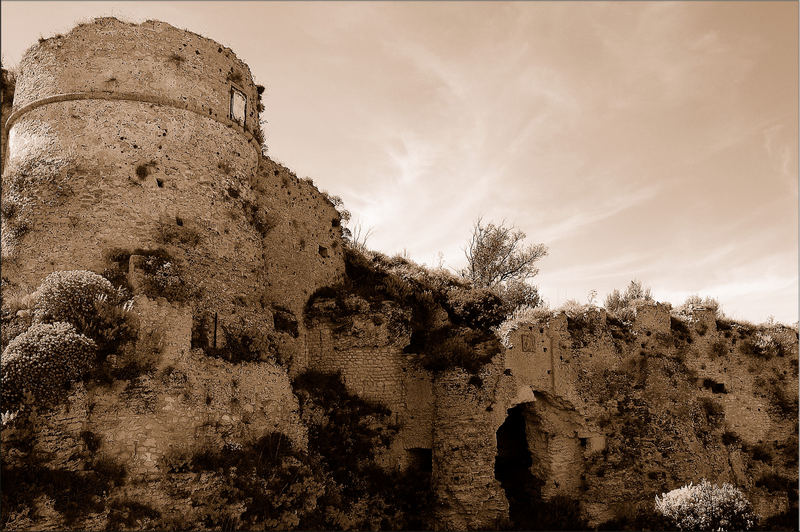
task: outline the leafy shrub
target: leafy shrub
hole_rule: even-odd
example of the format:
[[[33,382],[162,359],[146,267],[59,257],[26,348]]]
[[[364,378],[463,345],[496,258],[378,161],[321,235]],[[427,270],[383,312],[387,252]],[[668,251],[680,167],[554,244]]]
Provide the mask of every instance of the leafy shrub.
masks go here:
[[[671,524],[681,530],[725,531],[730,530],[748,530],[754,525],[756,518],[751,505],[740,490],[726,483],[719,487],[703,479],[696,485],[690,484],[663,494],[655,499],[655,510],[669,520]]]
[[[506,315],[521,307],[539,307],[544,303],[536,287],[525,282],[517,281],[509,281],[496,287],[498,294],[504,302],[507,309]]]
[[[22,399],[25,392],[30,392],[37,402],[50,403],[59,399],[64,393],[71,382],[79,378],[93,367],[96,357],[97,346],[95,342],[79,333],[71,324],[60,322],[52,324],[35,324],[24,333],[12,340],[2,354],[2,388],[3,410],[8,410],[10,405],[17,405]]]
[[[670,316],[670,328],[673,334],[674,342],[676,347],[680,347],[681,344],[691,344],[693,341],[690,329],[685,321],[675,316]]]
[[[98,360],[102,361],[109,355],[118,351],[122,345],[133,341],[137,338],[138,324],[134,314],[130,312],[132,305],[131,301],[122,302],[105,299],[100,299],[95,302],[95,312],[79,319],[76,325],[77,329],[96,342],[98,349]]]
[[[155,371],[163,349],[163,338],[162,333],[150,330],[136,339],[135,345],[129,345],[123,349],[118,349],[113,355],[106,358],[91,375],[92,379],[97,382],[107,384],[119,380],[135,381],[139,376]]]
[[[76,326],[88,316],[95,312],[95,302],[101,299],[115,298],[116,293],[110,282],[100,275],[84,270],[58,271],[47,276],[38,288],[34,308],[36,320],[47,323],[54,322],[67,322]]]
[[[427,369],[435,372],[457,367],[463,368],[474,374],[495,355],[500,352],[499,342],[493,334],[467,328],[441,328],[431,331],[423,331],[419,330],[412,333],[410,344],[403,351],[411,353],[417,352],[422,354],[421,364]]]
[[[4,314],[2,317],[2,326],[0,329],[2,347],[1,349],[5,349],[9,342],[27,330],[31,323],[30,313],[24,316],[18,316],[14,314]]]
[[[622,294],[618,289],[614,289],[607,297],[605,301],[605,307],[609,312],[618,313],[627,308],[634,307],[637,303],[644,302],[650,302],[654,301],[651,294],[651,288],[643,286],[641,282],[637,280],[632,280]]]
[[[689,313],[694,307],[701,307],[713,311],[718,318],[722,317],[721,308],[719,302],[715,298],[707,297],[703,298],[698,295],[693,295],[688,297],[684,303],[678,308],[678,312],[683,313]]]
[[[104,253],[104,258],[115,266],[111,269],[119,272],[117,276],[125,275],[129,268],[129,263],[131,256],[141,256],[143,259],[136,262],[135,267],[141,270],[143,274],[139,279],[139,291],[148,297],[153,298],[163,297],[170,301],[183,302],[192,297],[192,293],[182,278],[182,269],[178,261],[173,258],[168,251],[162,248],[150,249],[135,249],[113,248]]]
[[[489,288],[473,288],[468,290],[453,288],[447,291],[445,306],[457,324],[464,324],[474,328],[490,328],[498,326],[506,317],[508,308],[502,298]]]
[[[69,323],[75,327],[79,333],[89,337],[96,343],[98,356],[101,360],[118,349],[121,344],[135,339],[137,326],[133,317],[129,312],[131,304],[127,299],[128,293],[124,290],[116,290],[107,279],[92,272],[78,270],[55,272],[47,277],[36,292],[35,315],[38,321],[48,322],[59,321]]]
[[[769,334],[761,332],[757,332],[754,340],[748,339],[744,339],[739,345],[739,349],[742,354],[753,357],[768,360],[776,356],[783,357],[784,353],[782,344]]]
[[[714,357],[719,357],[727,355],[728,353],[727,343],[723,340],[716,340],[711,346],[710,350],[710,354]]]
[[[319,465],[315,460],[296,448],[285,435],[278,433],[269,433],[249,445],[227,444],[217,451],[206,449],[192,456],[190,468],[194,471],[220,471],[227,485],[219,494],[223,502],[232,506],[241,501],[246,501],[244,512],[239,516],[229,516],[242,521],[237,529],[253,530],[258,529],[296,529],[305,515],[317,509],[317,499],[324,493],[326,477],[319,471]],[[206,520],[206,527],[214,525]]]

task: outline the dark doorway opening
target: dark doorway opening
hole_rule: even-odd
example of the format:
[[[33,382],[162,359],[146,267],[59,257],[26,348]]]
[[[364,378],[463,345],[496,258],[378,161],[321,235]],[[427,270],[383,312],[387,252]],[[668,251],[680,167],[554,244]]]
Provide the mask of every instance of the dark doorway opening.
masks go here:
[[[513,530],[579,530],[587,528],[586,523],[580,520],[580,510],[578,501],[562,496],[556,496],[547,501],[542,500],[541,491],[544,481],[533,475],[530,470],[534,460],[545,458],[533,456],[528,445],[528,430],[535,430],[536,422],[536,415],[530,411],[530,405],[522,404],[508,410],[508,417],[497,432],[497,452],[495,466],[495,478],[500,482],[509,503],[509,528]]]

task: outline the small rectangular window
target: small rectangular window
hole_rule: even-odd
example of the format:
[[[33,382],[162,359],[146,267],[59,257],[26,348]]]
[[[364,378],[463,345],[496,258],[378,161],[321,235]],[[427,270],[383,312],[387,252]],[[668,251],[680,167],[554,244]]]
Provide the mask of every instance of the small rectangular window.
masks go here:
[[[232,87],[231,90],[230,113],[230,118],[241,125],[244,126],[246,114],[246,97],[244,93],[236,88]]]

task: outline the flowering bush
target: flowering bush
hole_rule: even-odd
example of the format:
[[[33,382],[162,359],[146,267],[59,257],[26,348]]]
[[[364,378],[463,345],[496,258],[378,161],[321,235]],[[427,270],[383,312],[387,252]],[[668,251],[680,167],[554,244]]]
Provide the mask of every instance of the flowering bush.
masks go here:
[[[100,299],[112,299],[116,297],[116,293],[110,282],[103,277],[90,271],[80,270],[73,271],[58,271],[51,274],[44,280],[37,291],[36,300],[34,307],[36,320],[42,322],[67,322],[77,326],[81,320],[95,312],[95,303]]]
[[[703,479],[696,486],[691,483],[681,488],[673,490],[655,498],[655,509],[676,527],[681,530],[723,531],[732,530],[748,530],[754,525],[756,518],[750,503],[739,489],[726,483],[719,487]]]
[[[31,394],[37,403],[51,403],[60,397],[72,381],[80,377],[93,365],[96,355],[96,345],[94,341],[82,335],[70,324],[61,322],[50,324],[34,324],[24,333],[12,340],[2,354],[0,365],[2,372],[2,409],[7,410],[21,401],[26,392]]]
[[[78,333],[87,336],[95,342],[102,358],[118,349],[120,345],[135,338],[136,326],[130,312],[133,302],[125,299],[129,296],[124,289],[119,291],[104,277],[89,271],[76,270],[54,272],[44,280],[37,291],[34,309],[35,321],[47,323],[56,322],[66,322],[75,327]]]

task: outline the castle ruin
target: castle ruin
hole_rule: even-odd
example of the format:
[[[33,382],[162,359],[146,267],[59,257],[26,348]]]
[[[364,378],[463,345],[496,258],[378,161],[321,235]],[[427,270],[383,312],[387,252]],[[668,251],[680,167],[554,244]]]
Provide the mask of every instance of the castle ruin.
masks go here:
[[[439,529],[497,528],[515,511],[527,473],[537,479],[542,499],[581,498],[580,511],[593,526],[615,518],[626,497],[642,489],[642,480],[631,481],[632,470],[651,484],[687,482],[697,475],[752,486],[752,496],[764,509],[773,503],[755,488],[745,452],[706,447],[666,421],[684,397],[706,397],[724,402],[724,420],[747,445],[781,440],[793,428],[770,414],[768,401],[758,396],[756,376],[734,363],[701,354],[714,341],[730,342],[701,309],[690,322],[693,347],[673,342],[669,309],[662,305],[642,305],[629,331],[597,308],[576,322],[562,313],[515,329],[508,345],[474,376],[459,368],[437,373],[421,368],[409,351],[410,332],[392,326],[405,311],[389,301],[377,310],[366,303],[344,330],[324,318],[306,316],[311,295],[340,282],[345,274],[340,215],[325,195],[261,153],[260,92],[247,66],[231,50],[207,38],[154,20],[135,25],[104,17],[32,46],[20,64],[12,111],[4,125],[9,141],[3,176],[3,202],[14,216],[3,216],[3,282],[32,290],[52,271],[83,269],[101,272],[118,269],[136,289],[150,251],[167,250],[190,296],[174,301],[137,295],[135,306],[142,324],[140,339],[157,332],[164,354],[158,367],[186,377],[165,382],[145,381],[135,395],[128,387],[100,393],[81,388],[49,418],[49,433],[42,441],[56,454],[66,454],[87,426],[106,436],[106,450],[145,478],[158,472],[159,458],[176,447],[241,438],[245,432],[276,428],[302,444],[306,438],[289,379],[307,369],[339,373],[352,394],[387,405],[401,429],[397,439],[381,460],[386,468],[403,468],[414,462],[431,469]],[[239,365],[198,356],[198,348],[223,348],[233,330],[262,331],[285,357],[285,364],[250,362]],[[632,452],[625,422],[632,416],[664,431],[636,444],[637,463],[622,463]],[[797,356],[797,335],[785,334],[794,355],[769,362],[776,373]],[[725,396],[699,384],[705,380],[725,386]],[[646,412],[645,402],[657,396],[663,407]],[[675,375],[687,367],[695,374],[688,380]],[[609,459],[618,465],[618,472],[605,471]],[[797,375],[782,384],[790,394]],[[779,513],[780,504],[764,511]]]

